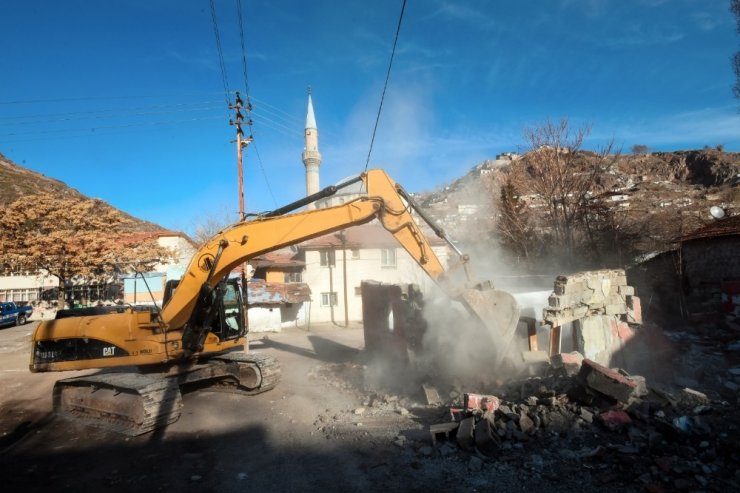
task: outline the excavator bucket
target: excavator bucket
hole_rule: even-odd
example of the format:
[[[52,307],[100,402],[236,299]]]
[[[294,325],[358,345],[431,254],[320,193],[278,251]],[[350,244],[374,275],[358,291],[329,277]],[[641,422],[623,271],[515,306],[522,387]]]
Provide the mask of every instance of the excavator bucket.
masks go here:
[[[474,289],[467,289],[459,296],[460,300],[469,312],[485,329],[486,333],[490,336],[491,352],[493,358],[492,363],[494,368],[498,367],[509,353],[516,337],[516,331],[519,320],[520,308],[515,298],[508,292],[484,286]]]

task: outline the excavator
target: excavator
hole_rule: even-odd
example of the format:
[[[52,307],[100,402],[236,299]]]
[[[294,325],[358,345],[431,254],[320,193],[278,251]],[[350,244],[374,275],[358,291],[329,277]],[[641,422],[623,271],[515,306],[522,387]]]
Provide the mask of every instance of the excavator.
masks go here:
[[[381,169],[371,169],[355,177],[250,220],[243,220],[220,231],[196,252],[181,279],[168,285],[162,309],[125,306],[110,310],[87,308],[60,311],[55,319],[41,322],[33,333],[30,370],[36,372],[102,369],[97,373],[58,380],[52,392],[55,413],[89,424],[132,436],[143,434],[178,420],[182,406],[181,388],[195,387],[250,395],[268,391],[276,386],[280,378],[280,364],[271,356],[249,351],[243,312],[242,287],[229,273],[250,259],[271,251],[377,219],[432,279],[452,298],[460,302],[483,328],[493,335],[492,364],[504,357],[513,338],[519,317],[519,307],[511,294],[493,287],[491,282],[477,283],[469,269],[469,258],[458,249],[443,230],[421,210],[410,195]],[[446,270],[432,250],[427,238],[412,216],[412,210],[458,255],[454,266]],[[359,183],[366,193],[353,200],[337,206],[298,211],[305,206]],[[452,272],[465,272],[465,282],[454,282]]]

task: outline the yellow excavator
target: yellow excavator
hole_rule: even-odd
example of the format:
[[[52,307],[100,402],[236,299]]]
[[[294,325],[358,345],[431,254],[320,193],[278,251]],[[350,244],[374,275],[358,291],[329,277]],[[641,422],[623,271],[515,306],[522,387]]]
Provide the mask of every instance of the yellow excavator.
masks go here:
[[[119,307],[111,310],[89,308],[59,311],[55,320],[41,322],[33,334],[30,369],[35,372],[106,369],[95,374],[59,380],[53,389],[54,411],[82,422],[130,435],[139,435],[177,420],[182,406],[180,387],[190,385],[245,394],[255,394],[272,389],[279,381],[280,369],[276,360],[266,355],[248,351],[240,285],[228,276],[234,268],[261,254],[376,219],[388,230],[419,265],[450,296],[463,304],[484,329],[495,336],[496,347],[492,347],[492,363],[503,358],[513,338],[519,316],[519,308],[513,296],[486,283],[474,284],[468,268],[468,259],[415,203],[408,193],[382,170],[376,169],[253,219],[239,222],[219,232],[197,251],[179,282],[168,286],[162,308]],[[412,216],[412,210],[458,254],[456,264],[463,267],[468,280],[456,284],[433,251],[425,235]],[[338,206],[295,212],[306,205],[359,182],[367,194]]]

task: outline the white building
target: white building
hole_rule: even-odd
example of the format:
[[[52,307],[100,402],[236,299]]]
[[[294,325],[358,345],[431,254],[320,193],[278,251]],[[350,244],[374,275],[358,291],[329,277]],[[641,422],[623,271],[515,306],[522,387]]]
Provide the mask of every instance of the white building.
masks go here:
[[[158,232],[136,233],[137,241],[156,238],[159,246],[168,249],[172,252],[172,259],[156,264],[151,272],[140,275],[129,275],[124,277],[124,302],[135,304],[156,304],[161,305],[164,293],[164,288],[168,280],[176,280],[181,278],[197,249],[191,239],[183,233],[171,231],[156,231]]]
[[[378,224],[373,223],[350,228],[302,243],[299,247],[305,257],[305,269],[302,280],[310,286],[312,295],[309,310],[309,322],[333,322],[343,326],[346,321],[362,321],[361,281],[374,281],[397,284],[417,284],[425,294],[433,288],[434,282],[388,231]],[[436,238],[428,238],[433,249],[443,266],[447,266],[448,256],[447,244]]]

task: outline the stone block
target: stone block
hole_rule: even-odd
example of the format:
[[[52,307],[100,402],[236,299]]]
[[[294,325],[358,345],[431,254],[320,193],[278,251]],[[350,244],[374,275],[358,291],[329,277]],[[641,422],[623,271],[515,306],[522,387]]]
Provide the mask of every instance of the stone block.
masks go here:
[[[576,280],[568,279],[564,282],[557,280],[554,286],[554,290],[555,294],[560,295],[567,295],[571,294],[580,293],[585,287],[585,283],[581,280]]]
[[[616,332],[616,328],[611,328],[611,317],[607,317],[599,315],[595,315],[578,320],[574,323],[574,338],[575,349],[586,357],[607,365],[612,349],[612,342],[614,338],[612,331]]]
[[[437,405],[441,404],[441,399],[437,390],[434,386],[426,384],[422,384],[422,388],[424,392],[427,402],[427,404],[432,405]]]
[[[459,424],[457,431],[456,439],[459,446],[464,450],[472,450],[475,443],[474,435],[475,425],[475,417],[469,417],[462,420]]]
[[[605,305],[604,311],[606,315],[613,316],[619,315],[626,314],[627,310],[626,304],[621,303],[616,304],[609,304]]]
[[[709,404],[710,401],[706,394],[689,388],[685,388],[680,391],[678,398],[679,404],[685,407],[690,407],[692,408],[700,405],[704,405]]]
[[[584,295],[582,299],[582,303],[587,304],[591,309],[590,305],[599,305],[599,306],[603,305],[606,298],[604,294],[598,291],[594,292],[588,291],[584,291]],[[590,296],[586,296],[587,293],[590,293]]]
[[[485,416],[475,424],[474,435],[475,445],[478,451],[487,456],[493,455],[499,448],[501,443],[499,435],[497,433],[492,421],[492,416]]]
[[[636,296],[631,295],[626,297],[626,318],[628,323],[637,324],[641,324],[643,323],[641,311],[641,303],[640,298]]]
[[[551,357],[551,363],[554,368],[563,368],[568,376],[576,375],[579,371],[584,358],[582,354],[576,351],[568,353],[562,353],[556,354]]]
[[[579,378],[584,385],[606,396],[623,403],[627,403],[633,395],[637,387],[637,383],[627,377],[596,362],[588,359],[584,359],[579,374]]]
[[[616,276],[612,281],[614,285],[621,286],[626,286],[627,284],[627,280],[626,276],[622,270],[622,275]]]
[[[549,307],[556,308],[564,308],[569,306],[573,304],[573,300],[571,296],[563,294],[564,295],[559,295],[552,293],[548,298],[548,303]]]
[[[623,286],[617,286],[617,294],[618,294],[624,298],[627,296],[633,296],[635,295],[635,291],[634,287],[625,285]]]

